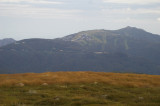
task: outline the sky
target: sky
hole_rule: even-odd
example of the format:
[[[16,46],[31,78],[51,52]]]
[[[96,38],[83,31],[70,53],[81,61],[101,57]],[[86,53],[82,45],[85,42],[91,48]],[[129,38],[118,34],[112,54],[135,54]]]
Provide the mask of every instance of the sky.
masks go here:
[[[65,36],[70,34],[75,33],[86,30],[102,29],[113,30],[119,29],[124,27],[129,26],[140,28],[152,33],[160,35],[160,0],[0,0],[0,39],[7,38],[13,38],[17,40],[32,38],[41,38],[52,39]]]

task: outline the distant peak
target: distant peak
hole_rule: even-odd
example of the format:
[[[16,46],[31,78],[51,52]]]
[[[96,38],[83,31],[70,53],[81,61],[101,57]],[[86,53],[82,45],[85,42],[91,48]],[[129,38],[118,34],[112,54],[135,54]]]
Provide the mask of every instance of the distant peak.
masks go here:
[[[127,26],[126,28],[133,28],[131,26]]]
[[[1,39],[4,40],[15,40],[12,38],[3,38],[5,39]]]
[[[131,31],[129,30],[136,31],[143,31],[147,32],[143,29],[142,29],[135,27],[128,26],[126,27],[125,27],[121,29],[118,30],[121,31]]]
[[[122,29],[137,29],[139,28],[128,26],[124,28]]]

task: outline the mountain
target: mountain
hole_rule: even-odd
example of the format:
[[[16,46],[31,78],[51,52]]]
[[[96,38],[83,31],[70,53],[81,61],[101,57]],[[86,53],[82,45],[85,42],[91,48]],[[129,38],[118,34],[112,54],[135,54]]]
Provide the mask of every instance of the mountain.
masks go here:
[[[6,38],[1,40],[0,38],[0,47],[10,44],[15,42],[15,40],[11,38]]]
[[[158,35],[147,32],[142,29],[140,29],[133,27],[128,27],[117,30],[94,30],[84,31],[66,36],[61,38],[53,39],[28,39],[22,40],[6,46],[0,48],[0,73],[19,73],[34,72],[59,71],[92,71],[115,72],[121,72],[136,73],[155,74],[160,75],[160,36]]]
[[[113,31],[107,30],[97,30],[85,31],[67,36],[63,38],[62,39],[66,41],[71,41],[76,42],[86,47],[88,51],[107,52],[115,53],[119,52],[130,55],[147,58],[151,59],[153,61],[159,61],[159,59],[160,59],[158,54],[160,53],[159,44],[160,46],[160,36],[155,34],[150,33],[145,31],[144,30],[133,27],[129,27],[128,25],[128,27]]]

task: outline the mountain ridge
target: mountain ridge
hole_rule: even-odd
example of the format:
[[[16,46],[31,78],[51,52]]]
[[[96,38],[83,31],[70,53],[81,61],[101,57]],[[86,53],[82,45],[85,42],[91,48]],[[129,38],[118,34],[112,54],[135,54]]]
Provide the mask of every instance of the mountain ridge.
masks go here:
[[[128,36],[130,35],[126,32],[133,31],[134,31],[135,34],[135,31],[138,32],[145,33],[145,35],[143,37],[149,34],[151,34],[155,37],[159,39],[159,37],[160,35],[156,34],[153,34],[142,29],[134,27],[128,26],[127,27],[116,30],[111,30],[99,29],[91,30],[83,31],[76,33],[63,37],[62,38],[62,39],[70,41],[74,41],[76,40],[71,40],[72,36],[74,37],[74,35],[83,35],[80,37],[83,37],[87,34],[88,35],[95,33],[101,33],[106,34],[106,36],[112,33],[114,35],[118,35],[116,36],[120,35],[124,35]],[[137,35],[133,35],[135,36]]]
[[[0,48],[0,73],[23,73],[34,72],[57,71],[92,71],[115,72],[126,72],[139,73],[152,74],[156,74],[160,75],[160,55],[159,57],[160,51],[160,35],[152,34],[140,29],[132,27],[127,27],[122,29],[116,30],[96,30],[84,31],[66,36],[61,38],[53,39],[27,39],[15,42],[15,43]]]

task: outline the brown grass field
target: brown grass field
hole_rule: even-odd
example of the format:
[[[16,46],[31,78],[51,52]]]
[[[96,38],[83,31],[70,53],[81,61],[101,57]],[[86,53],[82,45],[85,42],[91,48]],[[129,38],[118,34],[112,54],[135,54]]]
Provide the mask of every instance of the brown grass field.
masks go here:
[[[133,74],[123,73],[116,73],[94,72],[48,72],[44,73],[36,73],[14,74],[0,74],[0,106],[160,106],[160,76],[156,75]]]
[[[53,84],[68,84],[91,83],[103,83],[111,85],[125,86],[130,87],[160,87],[160,76],[156,75],[135,74],[121,73],[114,73],[96,72],[84,72],[78,71],[80,72],[54,72],[38,73],[34,73],[16,74],[0,74],[0,86],[13,86],[19,83],[22,83],[26,85],[40,85],[44,83],[47,83],[48,85]]]

